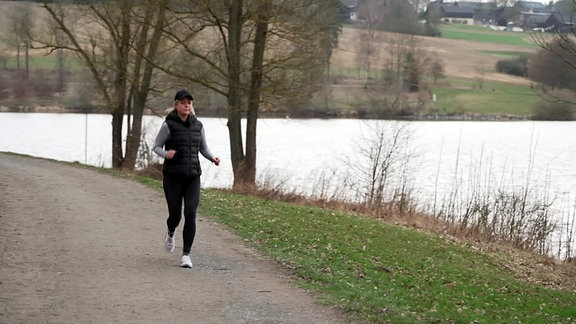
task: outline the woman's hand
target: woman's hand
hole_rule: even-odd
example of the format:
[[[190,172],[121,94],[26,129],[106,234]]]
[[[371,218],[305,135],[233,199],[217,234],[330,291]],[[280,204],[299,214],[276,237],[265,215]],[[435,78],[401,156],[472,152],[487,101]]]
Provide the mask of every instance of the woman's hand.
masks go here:
[[[168,159],[172,159],[176,153],[176,150],[169,150],[167,153],[165,158]]]
[[[216,166],[219,166],[220,162],[220,158],[218,157],[214,157],[212,161]]]

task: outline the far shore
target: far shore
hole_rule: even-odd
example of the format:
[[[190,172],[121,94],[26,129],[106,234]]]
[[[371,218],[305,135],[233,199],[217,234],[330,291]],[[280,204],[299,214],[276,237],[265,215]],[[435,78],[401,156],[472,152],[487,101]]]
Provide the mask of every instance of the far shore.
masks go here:
[[[519,116],[504,114],[490,114],[470,113],[448,114],[437,114],[432,113],[409,116],[400,116],[396,118],[397,120],[418,121],[525,121],[532,119],[527,116]],[[106,112],[74,108],[70,108],[59,106],[37,106],[31,107],[27,106],[13,107],[8,107],[0,105],[0,113],[6,112],[17,113],[65,113],[98,114],[106,114]],[[259,118],[283,118],[306,119],[315,119],[319,118],[328,119],[378,119],[378,117],[364,116],[344,115],[320,113],[294,116],[284,113],[271,113],[259,112]],[[217,114],[207,112],[202,114],[203,117],[218,118],[226,118],[226,114],[219,113]],[[165,112],[158,113],[150,110],[146,110],[144,115],[157,116],[163,116]]]

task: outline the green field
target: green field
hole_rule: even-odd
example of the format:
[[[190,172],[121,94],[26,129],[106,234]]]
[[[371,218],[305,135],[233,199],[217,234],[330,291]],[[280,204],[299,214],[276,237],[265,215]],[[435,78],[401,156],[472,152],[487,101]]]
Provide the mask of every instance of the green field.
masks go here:
[[[435,87],[433,91],[436,95],[437,101],[432,104],[431,108],[439,113],[461,113],[465,112],[476,113],[503,114],[507,114],[519,116],[528,116],[532,114],[532,108],[538,97],[529,86],[517,85],[503,83],[489,82],[483,82],[481,90],[478,85],[478,81],[470,80],[450,80],[449,82],[461,85],[457,87]]]
[[[473,113],[502,114],[522,116],[531,116],[533,107],[539,98],[530,86],[512,84],[500,82],[483,82],[472,79],[467,80],[452,78],[442,81],[442,86],[432,86],[433,90],[437,97],[437,101],[431,105],[432,110],[441,113]],[[527,47],[527,52],[515,51],[481,51],[487,55],[494,55],[501,56],[505,59],[511,59],[523,56],[533,57],[533,48],[538,48],[531,39],[529,33],[523,32],[510,32],[490,30],[483,26],[457,25],[444,25],[441,29],[443,38],[511,45],[518,45]]]
[[[514,116],[529,118],[533,113],[533,109],[540,99],[531,85],[527,80],[495,72],[497,61],[502,60],[512,60],[523,57],[533,58],[538,48],[531,40],[529,33],[494,31],[484,26],[454,25],[442,25],[443,37],[436,42],[434,37],[422,37],[419,41],[434,54],[442,60],[446,70],[457,71],[461,65],[467,73],[459,73],[457,77],[449,74],[444,78],[434,81],[427,74],[420,83],[421,88],[436,96],[436,101],[427,103],[422,113],[443,114],[482,114]],[[384,84],[383,65],[372,64],[368,82],[365,83],[366,73],[360,63],[353,61],[354,46],[350,46],[344,49],[347,56],[339,56],[342,65],[332,65],[330,78],[334,84],[330,88],[329,97],[317,99],[313,102],[315,106],[328,106],[350,115],[362,112],[377,115],[387,103],[394,101],[397,94],[393,88],[387,88]],[[344,44],[352,44],[361,35],[359,30],[352,28],[345,33]],[[380,47],[378,60],[386,63],[389,47]],[[485,56],[487,62],[475,69],[470,66],[478,59],[478,54]],[[395,39],[387,35],[382,35],[384,42]],[[452,49],[459,49],[458,55],[449,55]],[[413,102],[408,105],[418,106],[421,102]],[[410,98],[416,98],[416,94],[409,94]],[[494,116],[485,116],[484,118],[501,118]],[[477,43],[472,45],[461,40]]]
[[[495,31],[483,26],[457,25],[443,25],[441,28],[442,38],[453,39],[466,40],[480,42],[486,42],[511,45],[516,45],[532,47],[538,47],[532,40],[528,32],[517,32]]]
[[[31,70],[37,69],[52,70],[57,69],[57,62],[56,55],[53,54],[49,55],[41,55],[38,54],[34,55],[30,55],[28,64]],[[77,70],[83,68],[76,59],[68,57],[64,59],[64,64],[67,69],[73,70]],[[17,69],[18,63],[16,57],[8,57],[6,60],[6,67],[9,69]],[[23,55],[20,58],[20,67],[23,69],[25,66],[25,59]]]

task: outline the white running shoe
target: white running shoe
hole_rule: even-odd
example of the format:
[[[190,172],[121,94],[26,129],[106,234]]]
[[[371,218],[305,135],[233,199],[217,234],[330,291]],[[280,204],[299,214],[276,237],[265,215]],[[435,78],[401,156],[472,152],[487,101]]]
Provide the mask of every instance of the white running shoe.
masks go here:
[[[192,268],[193,266],[191,259],[189,255],[183,255],[181,259],[181,267],[186,268]]]
[[[164,247],[167,252],[171,253],[174,251],[175,247],[175,243],[174,234],[172,237],[167,233],[165,237],[164,243]]]

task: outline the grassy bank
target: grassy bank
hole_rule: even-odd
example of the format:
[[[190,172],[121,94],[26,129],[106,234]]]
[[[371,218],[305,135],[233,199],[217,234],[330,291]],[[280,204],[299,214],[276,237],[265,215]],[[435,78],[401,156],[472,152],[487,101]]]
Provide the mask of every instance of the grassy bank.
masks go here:
[[[553,275],[545,264],[540,264],[541,269],[529,267],[529,272],[523,272],[512,266],[514,256],[479,250],[473,246],[413,229],[394,225],[352,213],[282,202],[216,190],[203,190],[199,213],[226,226],[251,246],[261,251],[297,278],[300,285],[318,294],[322,302],[339,307],[349,313],[353,321],[403,323],[428,322],[471,323],[573,323],[576,319],[576,293],[573,286],[562,288],[544,275]],[[146,178],[144,182],[159,189],[161,183]]]
[[[324,302],[340,306],[355,318],[372,322],[482,322],[510,323],[515,322],[545,322],[568,323],[576,320],[576,293],[543,287],[518,280],[501,259],[477,251],[468,246],[412,229],[392,225],[350,213],[333,211],[315,207],[296,205],[213,190],[204,191],[200,212],[230,228],[252,246],[262,251],[301,279],[301,285],[319,293]]]

